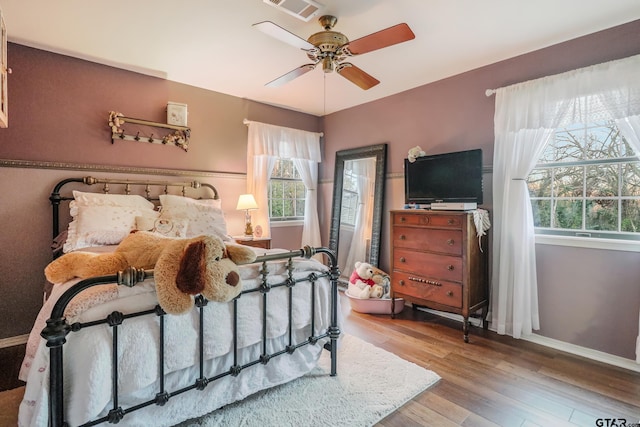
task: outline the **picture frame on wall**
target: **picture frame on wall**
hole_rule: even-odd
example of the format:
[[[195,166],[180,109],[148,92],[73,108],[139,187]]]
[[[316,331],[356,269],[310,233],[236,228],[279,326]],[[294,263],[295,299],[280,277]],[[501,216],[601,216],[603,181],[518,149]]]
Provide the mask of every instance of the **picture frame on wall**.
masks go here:
[[[3,14],[0,9],[0,78],[0,128],[8,128],[8,92],[7,90],[8,86],[7,82],[9,73],[7,61],[7,33]]]

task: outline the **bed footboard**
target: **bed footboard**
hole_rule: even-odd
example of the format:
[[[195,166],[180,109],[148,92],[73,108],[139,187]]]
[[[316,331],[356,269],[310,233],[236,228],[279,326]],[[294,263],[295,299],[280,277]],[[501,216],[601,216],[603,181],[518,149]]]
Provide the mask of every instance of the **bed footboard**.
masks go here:
[[[41,334],[49,348],[50,360],[49,391],[49,425],[55,427],[68,425],[65,414],[64,389],[63,349],[69,334],[98,325],[108,325],[112,332],[112,406],[107,415],[88,422],[83,425],[94,425],[104,422],[117,423],[130,413],[152,405],[163,406],[173,397],[192,390],[204,390],[208,384],[224,377],[236,377],[246,368],[259,364],[266,364],[274,358],[293,353],[300,347],[318,345],[319,339],[326,341],[324,347],[331,355],[331,376],[337,375],[337,341],[341,332],[339,327],[338,290],[337,281],[339,274],[335,253],[325,247],[312,248],[308,246],[299,250],[260,256],[254,262],[261,263],[260,286],[243,291],[231,304],[233,326],[232,363],[226,371],[207,377],[204,366],[204,331],[207,326],[203,312],[209,301],[197,295],[195,307],[199,320],[198,353],[199,357],[198,378],[190,384],[182,388],[170,390],[165,386],[164,357],[165,324],[166,314],[158,305],[153,309],[127,314],[115,311],[102,320],[69,324],[64,316],[65,309],[74,297],[87,289],[100,285],[116,283],[120,286],[134,287],[137,283],[153,277],[153,270],[141,270],[130,268],[115,275],[98,277],[83,280],[66,291],[54,305],[51,316]],[[142,316],[156,316],[159,323],[159,383],[155,397],[132,407],[122,408],[119,403],[118,342],[118,330],[124,320]],[[238,357],[238,300],[247,293],[259,293],[262,309],[262,340],[259,358],[240,364]],[[268,294],[275,288],[283,288],[288,294],[288,346],[269,353],[267,347],[267,316]],[[311,334],[303,342],[294,342],[292,320],[293,302],[292,291],[295,286],[310,286],[311,320]],[[314,288],[323,276],[330,282],[329,326],[318,331],[315,322],[317,309]],[[329,268],[320,272],[312,272],[306,276],[294,278],[293,258],[309,259],[316,254],[324,254],[328,258]],[[287,273],[284,282],[268,283],[268,262],[285,260]]]

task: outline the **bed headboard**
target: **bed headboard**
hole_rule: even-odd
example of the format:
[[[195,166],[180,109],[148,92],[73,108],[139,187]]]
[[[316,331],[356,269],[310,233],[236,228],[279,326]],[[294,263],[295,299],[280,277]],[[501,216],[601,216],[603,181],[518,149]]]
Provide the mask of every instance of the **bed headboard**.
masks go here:
[[[60,233],[60,206],[62,202],[74,200],[72,190],[62,189],[67,184],[77,183],[87,186],[102,185],[101,190],[92,192],[101,192],[107,194],[141,194],[150,201],[155,202],[159,201],[159,193],[170,194],[170,188],[179,191],[183,196],[187,197],[187,188],[192,189],[201,190],[202,195],[194,198],[219,200],[219,195],[217,189],[210,184],[197,181],[179,182],[166,181],[110,179],[96,178],[89,176],[64,179],[56,184],[49,198],[53,210],[52,225],[53,236],[54,240]],[[81,186],[76,186],[72,189],[82,189],[82,191],[88,191]],[[112,185],[116,187],[112,189]]]

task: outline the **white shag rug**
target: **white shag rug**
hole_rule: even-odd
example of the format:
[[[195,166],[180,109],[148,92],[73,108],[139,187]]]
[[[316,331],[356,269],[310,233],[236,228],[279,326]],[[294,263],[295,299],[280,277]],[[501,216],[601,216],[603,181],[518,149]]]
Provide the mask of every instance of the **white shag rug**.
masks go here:
[[[330,359],[328,350],[323,352],[318,366],[308,374],[292,382],[257,393],[239,402],[226,406],[200,418],[180,423],[179,427],[196,426],[212,427],[293,426],[371,426],[438,381],[440,377],[434,373],[353,336],[346,335],[341,338],[338,353],[338,376],[330,377]]]

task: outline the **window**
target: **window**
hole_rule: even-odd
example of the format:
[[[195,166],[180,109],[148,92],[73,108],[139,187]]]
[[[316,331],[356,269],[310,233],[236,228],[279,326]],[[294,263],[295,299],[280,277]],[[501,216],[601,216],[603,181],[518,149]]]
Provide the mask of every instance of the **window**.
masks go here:
[[[341,209],[341,224],[355,226],[358,203],[358,199],[357,182],[358,176],[354,174],[353,170],[345,168],[343,178],[343,189]]]
[[[557,129],[553,139],[546,148],[540,160],[527,179],[536,233],[612,239],[640,240],[640,161],[613,121],[604,121],[596,123],[574,125]]]
[[[292,159],[279,158],[276,162],[270,179],[268,192],[269,196],[269,216],[271,221],[280,221],[303,220],[304,215],[306,188]]]

